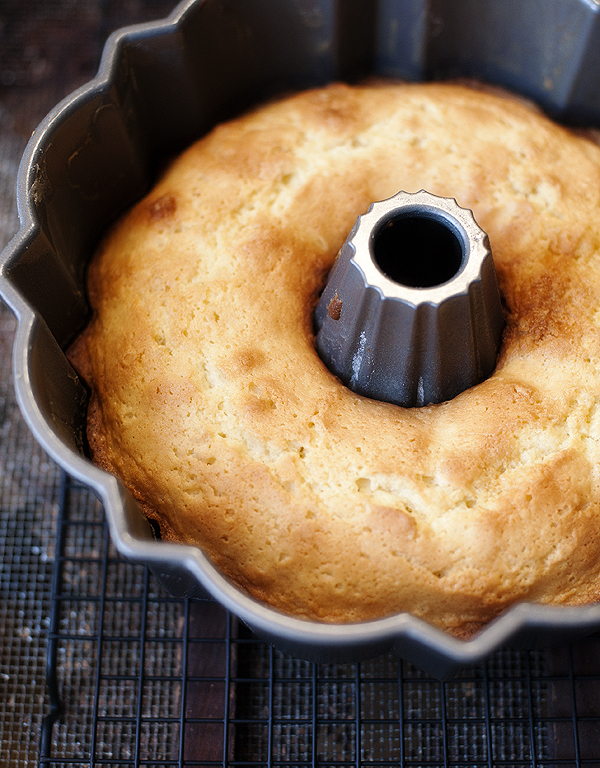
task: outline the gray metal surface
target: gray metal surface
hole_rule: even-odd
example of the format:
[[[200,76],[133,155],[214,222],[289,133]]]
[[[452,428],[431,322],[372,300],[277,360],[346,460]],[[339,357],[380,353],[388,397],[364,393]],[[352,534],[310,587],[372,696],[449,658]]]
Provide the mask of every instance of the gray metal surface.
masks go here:
[[[390,199],[373,203],[365,214],[360,216],[341,249],[315,311],[316,348],[329,369],[352,390],[365,396],[407,407],[419,406],[446,401],[488,377],[495,367],[504,321],[502,307],[488,237],[476,222],[471,211],[461,208],[454,199],[440,198],[422,190],[414,194],[400,192]]]
[[[19,320],[13,357],[16,389],[23,415],[43,448],[74,476],[95,490],[105,507],[113,540],[121,553],[137,562],[146,562],[175,594],[195,594],[206,589],[262,635],[297,655],[323,660],[362,658],[390,649],[443,678],[463,665],[483,658],[504,643],[529,644],[573,637],[600,627],[600,607],[558,609],[518,605],[469,642],[461,642],[404,614],[351,627],[324,625],[287,618],[252,600],[222,577],[198,549],[155,541],[141,513],[119,481],[93,466],[85,454],[83,434],[86,392],[65,359],[63,349],[85,323],[88,313],[82,279],[89,254],[105,224],[147,189],[162,158],[223,119],[282,90],[375,74],[408,77],[480,76],[535,98],[561,119],[600,123],[600,6],[591,0],[429,2],[404,0],[292,3],[269,0],[183,2],[164,23],[140,25],[110,37],[98,76],[51,112],[33,135],[25,153],[18,184],[20,230],[3,253],[0,266],[0,292]]]

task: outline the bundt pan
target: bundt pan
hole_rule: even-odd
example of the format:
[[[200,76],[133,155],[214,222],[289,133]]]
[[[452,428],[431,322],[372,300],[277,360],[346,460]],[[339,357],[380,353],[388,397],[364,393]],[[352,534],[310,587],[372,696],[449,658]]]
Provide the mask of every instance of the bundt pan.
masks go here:
[[[357,660],[391,650],[438,678],[447,678],[466,664],[477,662],[501,646],[527,647],[565,641],[600,629],[600,605],[578,608],[558,608],[517,604],[469,641],[460,641],[406,614],[355,625],[328,625],[291,618],[255,601],[222,576],[197,548],[159,541],[122,483],[93,465],[85,453],[84,426],[87,394],[62,352],[89,318],[83,279],[87,262],[105,226],[148,189],[162,160],[220,122],[275,94],[338,80],[353,81],[366,76],[389,76],[415,80],[472,77],[504,86],[534,99],[554,117],[565,122],[600,126],[600,6],[596,0],[271,0],[189,0],[179,5],[167,20],[127,28],[109,37],[97,77],[55,107],[34,133],[25,152],[17,182],[21,228],[1,256],[0,290],[19,320],[14,349],[14,368],[17,394],[23,414],[40,444],[67,472],[93,489],[104,504],[113,541],[123,556],[148,565],[170,593],[181,597],[210,593],[262,637],[297,656],[324,662]]]

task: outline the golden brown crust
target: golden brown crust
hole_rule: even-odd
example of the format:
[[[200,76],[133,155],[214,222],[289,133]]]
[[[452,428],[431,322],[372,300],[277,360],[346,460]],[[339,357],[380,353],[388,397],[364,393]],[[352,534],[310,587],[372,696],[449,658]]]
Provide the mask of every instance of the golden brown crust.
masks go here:
[[[219,127],[183,154],[167,171],[155,189],[112,230],[91,265],[89,283],[95,318],[73,349],[73,359],[93,388],[88,435],[96,460],[122,477],[147,511],[159,520],[164,537],[198,543],[221,569],[256,596],[287,612],[323,621],[358,621],[406,610],[464,637],[517,600],[577,604],[600,597],[599,454],[600,328],[600,148],[563,129],[518,100],[453,85],[381,85],[352,88],[340,84],[300,94]],[[312,310],[326,275],[355,218],[375,200],[423,188],[470,208],[490,238],[506,308],[507,326],[497,369],[490,379],[444,404],[417,409],[405,409],[355,396],[327,371],[313,348]]]

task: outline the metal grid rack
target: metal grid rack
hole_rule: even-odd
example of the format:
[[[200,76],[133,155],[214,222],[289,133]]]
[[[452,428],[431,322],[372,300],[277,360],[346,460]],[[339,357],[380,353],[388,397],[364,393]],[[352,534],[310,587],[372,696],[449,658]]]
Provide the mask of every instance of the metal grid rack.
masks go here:
[[[289,657],[255,638],[241,623],[212,601],[176,599],[167,595],[147,569],[124,561],[110,544],[102,509],[87,489],[62,476],[48,646],[50,707],[42,728],[40,766],[212,766],[510,766],[600,766],[600,635],[566,648],[527,651],[503,650],[449,682],[441,683],[389,654],[360,664],[317,665]]]

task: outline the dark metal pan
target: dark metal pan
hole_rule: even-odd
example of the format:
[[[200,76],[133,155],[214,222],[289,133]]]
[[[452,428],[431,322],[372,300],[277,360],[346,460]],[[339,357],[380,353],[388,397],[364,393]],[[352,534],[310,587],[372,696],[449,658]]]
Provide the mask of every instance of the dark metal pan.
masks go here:
[[[578,608],[555,608],[524,604],[515,606],[469,641],[462,642],[406,614],[355,625],[329,625],[289,618],[254,600],[222,576],[198,548],[155,541],[150,527],[122,483],[93,465],[85,453],[84,431],[86,392],[62,352],[89,318],[84,285],[85,267],[101,232],[120,212],[149,189],[162,160],[225,119],[278,93],[339,80],[352,81],[369,75],[419,79],[474,77],[512,89],[534,99],[555,118],[568,122],[600,126],[600,5],[594,0],[343,0],[190,0],[179,5],[167,20],[127,28],[109,37],[97,77],[59,104],[36,129],[23,156],[17,191],[21,227],[0,258],[0,292],[19,320],[14,349],[14,371],[18,398],[24,416],[40,444],[66,471],[95,490],[105,507],[113,541],[123,556],[149,565],[169,591],[177,596],[211,594],[262,636],[292,654],[320,661],[361,659],[391,649],[431,674],[446,678],[466,664],[481,660],[502,645],[527,646],[567,641],[600,628],[600,605]]]

